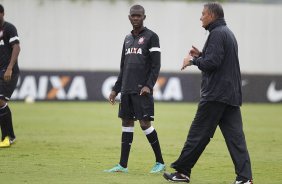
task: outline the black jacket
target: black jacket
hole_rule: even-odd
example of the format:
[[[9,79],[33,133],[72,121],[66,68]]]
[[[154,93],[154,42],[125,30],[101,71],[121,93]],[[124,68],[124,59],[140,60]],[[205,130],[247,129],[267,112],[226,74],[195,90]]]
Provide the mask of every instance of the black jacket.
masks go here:
[[[112,90],[117,93],[121,92],[122,94],[131,93],[140,93],[141,88],[145,86],[149,87],[152,92],[160,71],[160,48],[159,39],[156,33],[146,28],[145,28],[138,34],[140,35],[134,37],[132,33],[126,36],[123,45],[120,68],[120,72],[117,80]]]
[[[193,64],[198,66],[198,67],[202,72],[201,95],[201,101],[217,101],[225,103],[231,105],[236,106],[240,106],[242,103],[241,80],[241,76],[238,55],[238,47],[236,39],[234,35],[231,30],[227,27],[224,19],[218,19],[213,22],[206,28],[210,33],[208,37],[200,57],[193,59]]]

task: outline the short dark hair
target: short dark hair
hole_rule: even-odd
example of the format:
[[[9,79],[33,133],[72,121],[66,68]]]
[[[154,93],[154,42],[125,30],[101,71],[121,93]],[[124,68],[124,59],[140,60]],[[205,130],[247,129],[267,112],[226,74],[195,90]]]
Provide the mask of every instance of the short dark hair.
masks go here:
[[[221,4],[220,4],[217,2],[209,2],[205,4],[204,7],[206,8],[212,13],[217,17],[215,18],[224,18],[224,12],[222,7]]]
[[[142,10],[145,15],[145,10],[143,6],[139,5],[134,5],[130,8],[130,12],[133,10]]]
[[[4,13],[4,8],[2,4],[0,4],[0,13]]]

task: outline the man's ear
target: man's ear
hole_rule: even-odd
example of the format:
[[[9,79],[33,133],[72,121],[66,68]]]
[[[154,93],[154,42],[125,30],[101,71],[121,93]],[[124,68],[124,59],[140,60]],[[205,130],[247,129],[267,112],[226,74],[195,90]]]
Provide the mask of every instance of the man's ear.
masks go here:
[[[130,20],[130,15],[128,15],[128,19]]]
[[[146,18],[146,15],[144,15],[144,19],[143,20],[147,19]]]
[[[214,13],[210,13],[211,19],[214,20],[216,19],[216,17]]]

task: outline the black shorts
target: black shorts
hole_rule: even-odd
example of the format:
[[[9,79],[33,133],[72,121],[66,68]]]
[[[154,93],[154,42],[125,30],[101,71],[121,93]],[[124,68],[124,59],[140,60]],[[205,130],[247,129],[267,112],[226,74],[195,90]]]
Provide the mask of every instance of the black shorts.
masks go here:
[[[7,82],[6,80],[5,82],[3,78],[0,78],[0,99],[4,100],[9,101],[16,87],[19,75],[17,73],[16,75],[12,75],[11,80]]]
[[[145,95],[133,94],[122,94],[121,97],[121,101],[119,105],[119,117],[123,119],[130,120],[138,120],[153,121],[154,119],[154,101],[153,96],[149,94]]]

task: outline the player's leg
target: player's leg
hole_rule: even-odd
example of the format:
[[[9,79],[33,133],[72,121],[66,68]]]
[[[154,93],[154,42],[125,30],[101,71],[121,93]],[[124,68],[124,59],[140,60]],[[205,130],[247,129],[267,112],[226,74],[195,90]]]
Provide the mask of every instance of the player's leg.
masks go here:
[[[9,147],[11,143],[13,143],[14,142],[16,137],[15,136],[13,128],[12,118],[12,114],[7,102],[10,98],[16,86],[18,78],[18,75],[13,75],[10,81],[9,82],[3,81],[3,79],[0,80],[0,122],[1,126],[2,138],[3,142],[0,143],[0,147]]]
[[[2,137],[1,136],[0,148],[10,147],[11,144],[15,141],[15,137],[13,129],[12,121],[11,112],[7,103],[5,100],[0,100],[0,117]]]
[[[235,167],[235,171],[237,175],[236,181],[247,181],[252,179],[252,175],[250,158],[249,155],[246,144],[245,137],[243,130],[242,119],[241,114],[240,107],[230,106],[228,106],[225,111],[223,115],[222,119],[219,125],[224,137],[230,154]]]
[[[160,145],[157,132],[151,124],[151,122],[149,121],[144,120],[140,120],[140,125],[143,131],[147,138],[147,139],[151,146],[153,150],[155,156],[156,162],[152,169],[151,169],[150,173],[157,173],[165,171],[165,166],[164,161],[163,159]]]
[[[130,95],[121,95],[121,101],[119,105],[119,116],[122,120],[122,128],[121,145],[121,149],[120,160],[119,164],[108,170],[104,170],[107,172],[128,172],[127,166],[128,164],[128,160],[130,152],[132,141],[133,141],[134,125],[135,116],[133,110],[132,103]]]
[[[200,102],[198,106],[197,112],[193,121],[190,128],[187,138],[181,153],[179,157],[175,162],[171,164],[171,167],[175,169],[178,172],[170,174],[165,173],[164,177],[168,180],[172,180],[175,175],[175,178],[179,177],[183,174],[182,180],[188,182],[191,172],[191,170],[194,166],[202,153],[213,136],[216,129],[218,123],[226,106],[225,104],[218,102]]]
[[[128,120],[122,119],[122,133],[121,144],[121,148],[120,163],[119,163],[123,168],[127,168],[129,155],[131,147],[131,145],[133,141],[134,125],[134,121],[132,120]]]
[[[13,128],[12,118],[12,114],[7,102],[4,100],[0,100],[0,118],[3,123],[3,125],[4,123],[7,129],[7,131],[6,135],[2,135],[2,140],[7,136],[9,136],[11,140],[14,140],[15,138],[15,136]]]
[[[141,128],[146,136],[149,142],[150,143],[155,155],[156,162],[152,170],[151,169],[151,173],[156,173],[161,172],[165,170],[164,160],[163,159],[160,145],[157,132],[150,122],[154,120],[154,101],[153,96],[149,94],[145,95],[141,95],[135,94],[137,95],[132,95],[132,98],[134,110],[136,117],[139,120]]]
[[[4,117],[6,114],[6,108],[7,104],[6,101],[0,99],[0,123],[2,136],[1,139],[2,142],[7,135],[8,137],[8,133],[7,124],[6,122],[5,124]]]
[[[160,145],[157,132],[153,126],[152,126],[150,121],[140,120],[140,124],[141,128],[146,136],[149,143],[150,143],[155,155],[156,163],[159,163],[164,164],[164,160],[163,159]]]

